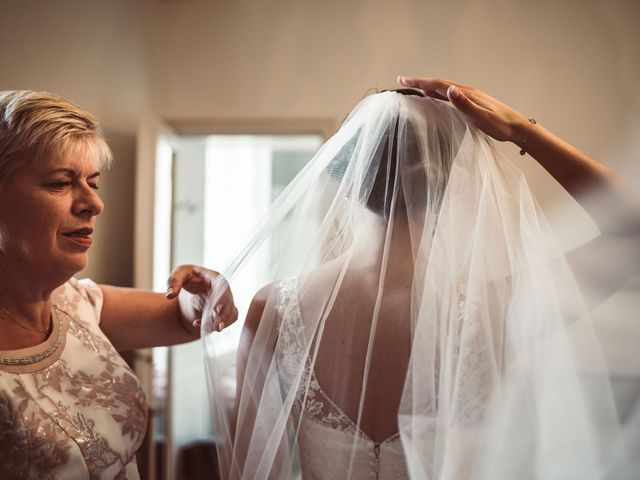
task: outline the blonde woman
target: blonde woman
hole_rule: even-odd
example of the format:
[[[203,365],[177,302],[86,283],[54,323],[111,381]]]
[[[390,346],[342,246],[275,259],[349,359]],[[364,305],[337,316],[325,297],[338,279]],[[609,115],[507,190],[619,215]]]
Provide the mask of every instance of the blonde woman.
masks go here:
[[[139,478],[134,455],[144,437],[147,419],[147,403],[139,382],[117,351],[187,342],[199,338],[202,309],[219,275],[215,272],[191,265],[177,267],[171,275],[167,294],[102,285],[72,277],[86,266],[96,221],[104,206],[98,194],[101,170],[111,162],[111,153],[95,120],[89,113],[53,94],[28,91],[0,92],[0,427],[0,477],[7,479],[76,478]],[[233,323],[237,314],[229,289],[219,299],[210,319],[215,329]]]

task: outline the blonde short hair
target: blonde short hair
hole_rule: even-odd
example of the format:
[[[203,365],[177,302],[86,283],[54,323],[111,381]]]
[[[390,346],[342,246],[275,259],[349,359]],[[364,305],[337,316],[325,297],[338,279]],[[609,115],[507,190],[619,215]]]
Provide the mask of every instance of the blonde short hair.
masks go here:
[[[0,187],[14,173],[29,162],[48,157],[58,157],[75,150],[87,149],[92,150],[97,155],[101,168],[110,165],[113,157],[101,130],[93,116],[79,107],[56,95],[45,92],[38,92],[22,90],[0,92]]]

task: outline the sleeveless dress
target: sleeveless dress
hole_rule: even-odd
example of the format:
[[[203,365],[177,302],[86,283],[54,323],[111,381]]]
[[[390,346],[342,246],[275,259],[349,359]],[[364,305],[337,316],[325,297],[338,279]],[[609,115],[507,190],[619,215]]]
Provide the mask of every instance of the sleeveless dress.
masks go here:
[[[380,442],[375,442],[363,432],[357,426],[324,392],[306,355],[303,321],[298,300],[297,279],[291,278],[278,283],[279,300],[276,307],[279,326],[279,348],[276,355],[279,377],[284,390],[289,390],[299,365],[304,363],[305,367],[293,405],[291,414],[295,423],[300,424],[298,434],[298,450],[302,478],[311,480],[351,478],[356,479],[400,480],[409,478],[402,445],[398,433]]]
[[[0,352],[0,479],[139,479],[135,455],[145,435],[147,419],[147,402],[137,378],[99,328],[102,299],[101,289],[90,280],[72,279],[52,293],[54,330],[44,343],[30,348]]]

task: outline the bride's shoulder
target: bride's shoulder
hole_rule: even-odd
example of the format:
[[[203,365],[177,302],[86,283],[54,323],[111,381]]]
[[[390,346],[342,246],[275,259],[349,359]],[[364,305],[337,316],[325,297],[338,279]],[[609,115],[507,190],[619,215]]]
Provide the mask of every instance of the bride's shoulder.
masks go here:
[[[264,314],[271,294],[274,290],[274,283],[269,284],[264,286],[256,292],[250,304],[245,321],[244,328],[254,332],[257,331],[259,325]]]
[[[302,292],[306,292],[303,303],[307,304],[317,297],[323,297],[320,293],[326,291],[328,285],[335,284],[344,266],[344,259],[337,258],[323,264],[311,270],[296,276],[280,279],[264,286],[256,292],[249,307],[245,323],[245,328],[252,332],[256,332],[261,324],[275,324],[278,311],[292,302],[297,303],[301,301],[300,296]]]
[[[328,261],[292,280],[294,285],[298,285],[301,290],[306,290],[317,291],[328,286],[334,285],[344,272],[345,268],[345,262],[348,263],[346,256],[341,256]]]
[[[282,303],[283,292],[289,291],[294,288],[298,281],[294,276],[288,279],[275,281],[264,286],[256,292],[249,306],[244,324],[244,328],[248,333],[253,334],[257,332],[259,327],[263,329],[275,325],[277,313],[278,309]]]

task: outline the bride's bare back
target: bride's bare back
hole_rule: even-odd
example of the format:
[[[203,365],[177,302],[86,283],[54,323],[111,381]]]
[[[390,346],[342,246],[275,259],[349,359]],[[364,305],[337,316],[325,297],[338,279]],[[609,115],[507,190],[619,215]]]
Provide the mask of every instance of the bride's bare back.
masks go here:
[[[387,271],[383,283],[380,282],[380,267],[377,261],[364,266],[353,262],[347,269],[334,301],[328,313],[320,334],[321,338],[314,366],[316,377],[325,394],[357,425],[359,429],[375,442],[381,442],[398,433],[397,416],[411,349],[410,302],[411,270]],[[332,263],[307,277],[300,302],[302,319],[308,311],[317,311],[323,307],[317,304],[318,298],[313,295],[313,291],[328,291],[325,282],[334,282],[340,263]],[[314,344],[309,356],[313,360]]]

